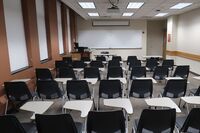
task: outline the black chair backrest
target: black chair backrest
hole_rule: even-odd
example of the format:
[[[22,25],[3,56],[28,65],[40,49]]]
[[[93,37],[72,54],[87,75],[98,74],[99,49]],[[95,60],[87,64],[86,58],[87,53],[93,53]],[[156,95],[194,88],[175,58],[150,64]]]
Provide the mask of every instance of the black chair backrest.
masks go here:
[[[131,61],[129,64],[129,70],[131,70],[135,67],[141,67],[141,61],[139,60],[133,60],[135,61]]]
[[[146,68],[144,67],[133,67],[131,71],[130,79],[134,79],[138,77],[146,77]]]
[[[153,89],[153,84],[151,79],[133,79],[130,90],[130,92],[129,96],[132,97],[141,98],[152,97]]]
[[[100,112],[90,111],[88,115],[87,124],[87,133],[117,133],[125,133],[125,120],[124,116],[123,111],[119,110],[121,111]]]
[[[99,81],[100,79],[100,73],[98,68],[96,67],[85,67],[84,70],[84,78],[98,78]]]
[[[103,61],[98,60],[96,61],[91,61],[90,64],[91,67],[103,68],[104,66],[102,62]]]
[[[174,64],[174,60],[172,59],[165,59],[167,60],[163,60],[162,65],[163,66],[165,66],[169,68],[173,68]]]
[[[189,65],[185,65],[181,66],[177,66],[176,68],[173,76],[176,77],[178,76],[183,78],[187,79],[189,74],[189,69],[190,69]]]
[[[108,68],[107,79],[109,78],[112,78],[123,77],[123,71],[121,67],[110,67]]]
[[[37,81],[42,80],[53,80],[53,78],[51,73],[49,69],[47,68],[36,68],[36,77]]]
[[[100,81],[99,90],[99,97],[102,98],[115,98],[122,97],[122,90],[120,80],[102,80]]]
[[[137,57],[138,56],[128,56],[127,59],[127,64],[131,64],[129,63],[136,61],[134,60],[138,60]]]
[[[89,89],[89,87],[87,81],[83,80],[70,80],[72,81],[68,81],[67,84],[67,94],[69,99],[83,99],[90,98],[91,96]]]
[[[72,57],[65,57],[61,58],[64,59],[62,60],[69,64],[73,63],[72,62]]]
[[[187,80],[185,79],[176,79],[172,80],[168,80],[166,86],[164,88],[163,97],[177,98],[180,97],[185,96],[186,91],[187,87]]]
[[[190,112],[185,121],[183,125],[180,130],[180,132],[188,132],[188,130],[190,127],[196,129],[198,129],[200,133],[200,108],[193,108]]]
[[[32,99],[32,96],[28,88],[28,87],[25,82],[4,82],[4,86],[5,88],[6,94],[9,100],[14,101],[26,101]]]
[[[175,127],[176,113],[175,109],[159,110],[144,109],[141,114],[137,128],[137,129],[136,133],[143,133],[144,128],[145,129],[150,131],[154,133],[159,133],[164,132],[164,131],[169,133],[173,133],[174,127]]]
[[[52,80],[53,81],[38,81],[37,84],[37,91],[40,98],[45,99],[53,99],[62,97],[61,91],[59,87],[58,88],[58,83],[56,81]]]
[[[150,71],[155,71],[153,70],[157,67],[158,63],[157,59],[153,58],[148,58],[150,59],[147,59],[146,63],[146,67],[150,69]]]
[[[59,68],[58,71],[59,75],[57,76],[60,78],[69,78],[76,79],[76,78],[73,68],[69,67],[64,67],[66,68]]]
[[[81,60],[84,61],[90,61],[90,57],[81,57]]]
[[[36,119],[36,124],[38,132],[39,133],[78,133],[74,122],[70,114],[66,114],[52,115],[43,115],[37,114],[35,115]]]
[[[157,66],[154,71],[153,76],[154,79],[159,80],[164,80],[166,76],[167,77],[168,77],[169,71],[168,67],[164,66]]]
[[[196,96],[200,96],[200,85],[194,95]]]
[[[112,60],[122,61],[122,60],[121,56],[112,56]]]
[[[120,67],[120,61],[116,60],[110,60],[108,63],[108,68],[111,67]]]
[[[72,64],[73,68],[83,68],[87,65],[83,62],[85,61],[80,60],[82,61],[73,61]]]
[[[64,67],[62,68],[68,67],[71,65],[65,62],[66,61],[61,61],[57,60],[56,62],[55,60],[55,68],[58,69]]]
[[[25,129],[24,129],[16,117],[12,115],[3,115],[5,116],[0,116],[0,131],[3,133],[26,133]]]
[[[106,60],[105,56],[98,56],[97,55],[96,60],[101,61],[106,61]]]

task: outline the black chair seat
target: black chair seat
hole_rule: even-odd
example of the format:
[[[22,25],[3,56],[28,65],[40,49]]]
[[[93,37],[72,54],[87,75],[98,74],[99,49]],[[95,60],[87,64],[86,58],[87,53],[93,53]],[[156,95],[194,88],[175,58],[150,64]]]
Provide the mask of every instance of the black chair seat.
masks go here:
[[[176,120],[177,127],[179,127],[179,131],[181,132],[185,132],[198,133],[200,132],[200,108],[193,108],[188,115],[186,119],[185,117],[181,118],[181,117]]]
[[[36,125],[33,123],[22,123],[23,128],[25,129],[26,133],[36,133],[37,131]]]
[[[12,115],[6,115],[4,116],[0,116],[0,132],[3,133],[26,133],[25,129],[23,127],[16,117]]]

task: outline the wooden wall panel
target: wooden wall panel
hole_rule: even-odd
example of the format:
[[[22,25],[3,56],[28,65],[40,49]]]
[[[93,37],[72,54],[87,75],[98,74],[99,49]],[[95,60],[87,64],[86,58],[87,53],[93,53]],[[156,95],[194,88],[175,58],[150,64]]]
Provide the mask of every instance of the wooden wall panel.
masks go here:
[[[47,42],[50,47],[49,51],[51,54],[52,59],[57,60],[58,60],[60,56],[59,57],[59,52],[58,35],[58,29],[57,25],[58,27],[57,16],[57,5],[56,7],[57,1],[55,0],[45,0],[45,12],[46,22],[47,38]]]
[[[61,10],[62,24],[62,29],[63,37],[64,51],[65,54],[69,54],[69,53],[68,50],[69,52],[68,41],[68,28],[67,17],[67,13],[66,15],[67,11],[67,8],[65,4],[63,2],[61,5]]]
[[[200,55],[193,54],[180,51],[166,51],[166,54],[170,56],[178,56],[184,58],[185,58],[196,61],[200,61]]]
[[[77,42],[77,24],[76,20],[77,22],[76,17],[76,13],[71,9],[69,10],[70,18],[70,25],[71,39],[71,44],[72,42],[71,47],[72,51],[74,51],[74,43]]]

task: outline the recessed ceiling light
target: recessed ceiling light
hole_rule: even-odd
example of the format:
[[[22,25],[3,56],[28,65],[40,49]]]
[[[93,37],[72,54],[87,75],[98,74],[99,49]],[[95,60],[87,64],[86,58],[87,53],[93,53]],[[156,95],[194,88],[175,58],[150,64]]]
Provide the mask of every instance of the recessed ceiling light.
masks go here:
[[[193,4],[191,3],[179,3],[175,5],[170,8],[171,9],[182,9],[191,5]]]
[[[161,17],[167,15],[169,13],[158,13],[158,14],[154,16],[158,17]]]
[[[141,6],[145,3],[143,2],[129,2],[128,7],[127,5],[127,9],[137,9],[141,8]]]
[[[94,2],[78,2],[81,7],[85,9],[95,9],[95,7]]]
[[[122,16],[131,16],[135,13],[130,13],[126,12],[128,13],[123,13]]]
[[[99,14],[97,13],[88,13],[89,16],[99,16]]]

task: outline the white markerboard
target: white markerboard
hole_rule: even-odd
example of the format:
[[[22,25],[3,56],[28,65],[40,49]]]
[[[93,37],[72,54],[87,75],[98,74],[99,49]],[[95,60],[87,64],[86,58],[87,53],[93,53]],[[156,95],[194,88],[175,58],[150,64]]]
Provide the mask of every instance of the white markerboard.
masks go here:
[[[117,30],[110,30],[112,29],[104,30],[99,29],[97,30],[85,30],[79,31],[78,36],[79,47],[80,46],[92,48],[142,48],[142,30],[127,30],[129,29],[121,30],[123,29]]]

